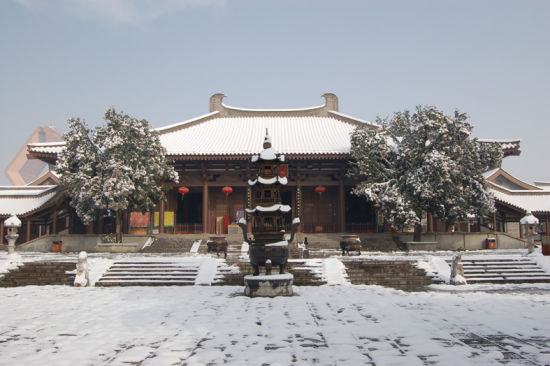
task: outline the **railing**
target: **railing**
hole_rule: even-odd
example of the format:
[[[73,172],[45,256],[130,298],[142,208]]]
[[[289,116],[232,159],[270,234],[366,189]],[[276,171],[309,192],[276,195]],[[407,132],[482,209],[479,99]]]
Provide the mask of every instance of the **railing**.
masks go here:
[[[376,223],[347,223],[346,226],[346,232],[355,233],[371,233],[383,231],[378,228]]]
[[[339,231],[338,229],[338,225],[333,223],[329,224],[321,225],[309,223],[302,223],[302,229],[304,233],[334,233]]]
[[[172,229],[174,234],[201,233],[203,232],[203,227],[202,223],[198,224],[187,224],[183,223],[185,224],[176,224],[174,228]],[[165,228],[165,232],[169,232],[170,228]]]

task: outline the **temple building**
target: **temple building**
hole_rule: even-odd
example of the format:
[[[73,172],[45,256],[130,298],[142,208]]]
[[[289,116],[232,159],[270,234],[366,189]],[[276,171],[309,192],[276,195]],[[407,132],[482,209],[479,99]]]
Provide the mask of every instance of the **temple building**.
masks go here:
[[[369,202],[350,193],[356,182],[346,175],[350,156],[350,136],[356,127],[363,126],[375,129],[381,128],[376,124],[340,113],[336,95],[329,93],[323,95],[325,103],[317,107],[283,110],[261,110],[230,107],[223,103],[224,94],[216,94],[211,97],[209,113],[190,120],[156,129],[159,134],[160,140],[180,177],[180,183],[170,185],[165,199],[159,203],[155,212],[145,215],[134,213],[128,214],[129,232],[186,233],[212,233],[223,234],[231,224],[239,222],[250,204],[247,194],[247,183],[249,175],[249,157],[262,151],[261,142],[267,129],[271,137],[272,144],[286,159],[279,169],[284,171],[287,181],[280,191],[282,204],[291,208],[290,217],[299,217],[301,221],[299,230],[306,233],[335,232],[376,232],[386,230],[383,219]],[[54,164],[57,155],[63,148],[65,143],[30,143],[28,147],[28,157]],[[506,201],[498,192],[508,196],[516,194],[516,189],[501,187],[498,181],[488,177],[489,187],[496,194],[498,207],[514,213],[514,219],[525,208]],[[479,220],[476,230],[504,230],[506,219],[499,211],[494,218]],[[519,155],[519,141],[500,141],[505,155]],[[550,190],[546,190],[545,201],[548,208],[539,213],[550,212]],[[94,232],[105,232],[102,220],[97,221]],[[529,193],[545,190],[533,186]]]

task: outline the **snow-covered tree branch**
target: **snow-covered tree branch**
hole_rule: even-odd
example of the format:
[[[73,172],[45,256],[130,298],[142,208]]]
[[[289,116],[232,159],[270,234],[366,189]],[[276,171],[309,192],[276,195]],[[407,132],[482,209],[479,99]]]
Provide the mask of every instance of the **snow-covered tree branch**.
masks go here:
[[[456,111],[454,116],[448,116],[435,107],[418,107],[413,114],[407,111],[395,113],[389,121],[380,121],[383,128],[376,130],[369,126],[356,129],[351,138],[351,150],[353,173],[360,181],[353,192],[364,197],[373,202],[389,223],[396,227],[415,225],[418,229],[423,213],[428,212],[450,224],[466,219],[468,215],[483,215],[494,210],[493,199],[486,190],[482,173],[501,164],[502,152],[498,144],[485,144],[471,137],[472,127],[467,121],[467,115]]]
[[[150,211],[162,198],[162,182],[170,181],[178,182],[178,176],[174,169],[167,162],[164,149],[161,145],[157,134],[151,131],[147,120],[139,120],[124,114],[116,112],[114,108],[109,108],[105,113],[106,125],[92,131],[78,118],[69,120],[69,130],[64,136],[67,144],[65,150],[59,156],[56,169],[61,176],[61,183],[71,195],[71,202],[80,218],[87,224],[93,222],[100,211],[111,210],[117,214],[117,241],[121,241],[121,213],[126,210]]]

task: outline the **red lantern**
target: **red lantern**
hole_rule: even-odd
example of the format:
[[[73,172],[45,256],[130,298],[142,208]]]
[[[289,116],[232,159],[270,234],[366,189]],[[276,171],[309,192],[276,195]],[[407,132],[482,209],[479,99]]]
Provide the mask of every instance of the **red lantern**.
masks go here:
[[[179,189],[178,187],[178,192],[183,196],[188,193],[189,193],[189,188],[185,187],[180,187]]]
[[[222,192],[227,196],[233,192],[233,188],[229,186],[227,186],[222,188]]]
[[[322,186],[318,186],[313,190],[316,190],[314,191],[320,195],[320,196],[324,193],[326,192],[326,188]]]

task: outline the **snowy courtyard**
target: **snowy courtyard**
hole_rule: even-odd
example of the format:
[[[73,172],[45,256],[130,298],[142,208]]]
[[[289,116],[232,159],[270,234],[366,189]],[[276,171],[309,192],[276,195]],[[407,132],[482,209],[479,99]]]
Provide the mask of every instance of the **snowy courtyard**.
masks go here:
[[[550,364],[550,284],[536,285],[479,285],[456,287],[437,285],[424,292],[407,292],[375,286],[339,286],[295,287],[295,296],[274,298],[249,298],[242,295],[243,287],[217,286],[90,288],[77,288],[66,286],[32,286],[0,289],[2,304],[2,319],[0,323],[0,365],[313,365],[539,365]]]

